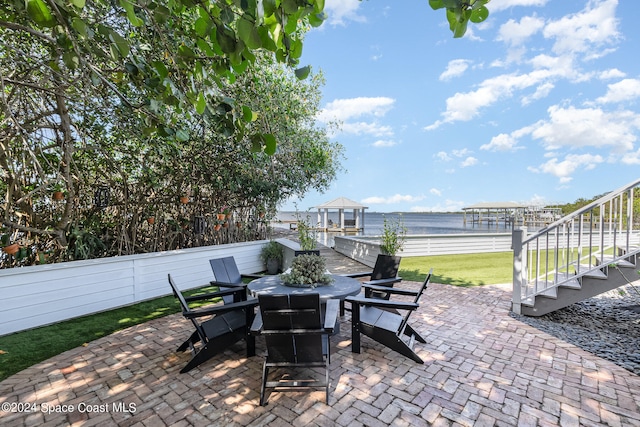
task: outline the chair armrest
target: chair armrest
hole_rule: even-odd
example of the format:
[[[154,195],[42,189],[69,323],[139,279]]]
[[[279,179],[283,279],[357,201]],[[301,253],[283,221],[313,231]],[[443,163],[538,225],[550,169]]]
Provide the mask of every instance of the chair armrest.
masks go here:
[[[201,295],[197,295],[185,297],[185,301],[190,302],[197,301],[230,295],[241,292],[244,296],[244,292],[243,288],[233,288],[235,289],[222,290],[209,293]]]
[[[414,296],[418,296],[418,291],[398,288],[393,288],[385,286],[363,285],[363,288],[365,288],[365,293],[367,290],[378,291],[393,294],[399,295]]]
[[[228,304],[222,304],[211,307],[193,310],[189,310],[188,312],[183,312],[184,317],[189,319],[194,318],[205,316],[223,314],[227,312],[248,308],[252,308],[258,305],[258,299],[249,299],[251,300],[244,301]]]
[[[403,280],[401,279],[403,278],[395,276],[397,277],[383,279],[373,280],[362,282],[363,286],[372,285],[376,285],[374,286],[381,285],[397,283]]]
[[[259,274],[250,274],[246,273],[248,274],[241,274],[242,279],[243,278],[252,279],[257,279],[263,277],[263,275]]]
[[[388,308],[406,310],[414,310],[419,308],[419,304],[411,302],[390,301],[372,298],[367,298],[359,296],[351,296],[346,298],[346,301],[359,306],[367,306],[383,308]]]
[[[371,276],[372,272],[373,271],[368,271],[366,272],[358,272],[354,273],[342,274],[341,276],[353,278],[359,278],[369,276]]]
[[[225,282],[220,282],[213,280],[215,281],[210,281],[210,285],[214,286],[232,288],[246,288],[247,284],[241,282],[236,284]]]
[[[255,317],[250,329],[250,333],[253,335],[260,335],[262,331],[263,325],[262,315],[260,311],[258,311]]]
[[[325,317],[324,324],[324,329],[328,332],[333,334],[337,321],[338,314],[340,305],[340,301],[336,299],[328,299],[326,305]]]

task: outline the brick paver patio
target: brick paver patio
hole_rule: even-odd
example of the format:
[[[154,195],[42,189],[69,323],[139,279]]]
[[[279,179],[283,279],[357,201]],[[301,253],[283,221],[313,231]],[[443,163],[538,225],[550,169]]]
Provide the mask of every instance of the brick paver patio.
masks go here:
[[[341,333],[333,338],[330,403],[325,405],[322,391],[271,394],[267,407],[258,406],[264,344],[258,337],[258,356],[246,359],[243,344],[238,344],[187,374],[178,374],[190,355],[174,353],[175,348],[191,333],[191,324],[178,314],[135,326],[57,356],[0,382],[0,426],[66,425],[173,426],[315,426],[472,426],[593,426],[597,425],[640,426],[640,377],[609,362],[509,317],[509,289],[505,286],[466,288],[432,284],[425,295],[423,304],[413,319],[413,324],[427,339],[427,345],[416,343],[417,352],[427,363],[419,365],[390,351],[364,336],[362,354],[350,353],[350,318],[345,318]],[[37,404],[28,409],[22,404]],[[401,286],[419,285],[408,282]]]

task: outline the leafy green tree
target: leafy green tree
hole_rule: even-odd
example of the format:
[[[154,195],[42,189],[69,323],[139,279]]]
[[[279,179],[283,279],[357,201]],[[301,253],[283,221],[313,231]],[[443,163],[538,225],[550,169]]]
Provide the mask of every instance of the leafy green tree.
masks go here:
[[[185,230],[220,225],[204,215],[232,205],[238,218],[248,222],[257,209],[274,211],[279,201],[291,195],[301,195],[310,188],[323,189],[334,179],[341,154],[341,145],[329,142],[326,131],[315,127],[313,118],[318,108],[321,76],[310,74],[310,67],[299,67],[304,33],[324,20],[324,0],[94,0],[7,0],[0,12],[0,190],[5,194],[2,210],[3,237],[22,238],[27,246],[20,254],[26,264],[42,258],[42,250],[64,259],[165,249],[256,237],[260,224],[252,220],[252,227],[237,227],[223,236]],[[97,206],[94,199],[98,189],[109,189],[109,208]],[[469,5],[442,0],[447,9],[467,11]],[[175,203],[179,196],[189,190],[191,201],[188,207]],[[144,221],[152,215],[163,217],[159,224],[147,228]],[[64,190],[62,202],[51,197],[54,190]],[[297,81],[311,75],[308,85]]]
[[[486,5],[490,0],[429,0],[430,7],[435,10],[446,8],[446,17],[449,23],[450,28],[455,38],[462,37],[466,32],[469,21],[476,23],[484,22],[489,17],[489,11]]]

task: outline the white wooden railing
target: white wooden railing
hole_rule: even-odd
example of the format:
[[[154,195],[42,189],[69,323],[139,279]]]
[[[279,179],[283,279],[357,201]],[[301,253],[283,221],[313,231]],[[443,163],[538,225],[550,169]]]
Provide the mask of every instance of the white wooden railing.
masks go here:
[[[637,189],[640,185],[640,179],[622,187],[578,210],[560,219],[532,235],[528,237],[526,228],[513,231],[513,252],[514,250],[512,310],[516,313],[520,313],[521,303],[534,303],[536,295],[553,293],[554,288],[606,267],[627,257],[629,253],[637,250],[640,219],[640,211],[634,211],[634,198]]]

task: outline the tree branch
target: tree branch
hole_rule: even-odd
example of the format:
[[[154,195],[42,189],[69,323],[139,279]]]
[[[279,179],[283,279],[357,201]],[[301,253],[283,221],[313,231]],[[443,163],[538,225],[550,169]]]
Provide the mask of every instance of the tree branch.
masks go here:
[[[18,31],[24,31],[29,33],[46,41],[51,44],[55,44],[55,39],[46,34],[43,33],[32,28],[15,23],[12,22],[0,21],[0,27],[4,27],[10,29]]]

